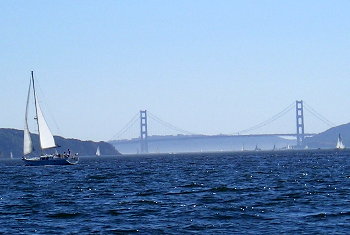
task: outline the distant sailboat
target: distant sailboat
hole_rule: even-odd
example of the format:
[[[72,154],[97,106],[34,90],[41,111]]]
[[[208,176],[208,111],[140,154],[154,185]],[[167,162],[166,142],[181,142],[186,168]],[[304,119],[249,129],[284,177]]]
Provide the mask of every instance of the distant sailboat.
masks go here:
[[[23,150],[23,160],[26,165],[34,166],[43,165],[69,165],[76,164],[79,160],[77,155],[72,155],[68,149],[68,154],[47,154],[43,152],[48,149],[52,149],[58,147],[55,142],[54,138],[46,122],[40,107],[37,96],[36,96],[34,80],[33,72],[32,70],[31,77],[27,98],[25,117],[24,139]],[[32,142],[28,124],[28,109],[31,91],[31,87],[33,87],[33,91],[36,115],[35,118],[37,124],[41,151],[37,154],[40,156],[32,157],[27,156],[33,152],[34,152],[33,144]]]
[[[10,159],[13,159],[13,154],[14,153],[10,152]]]
[[[256,151],[261,151],[261,149],[257,146],[259,145],[256,145],[255,150]]]
[[[96,156],[101,156],[100,149],[98,145],[96,152]]]
[[[339,134],[336,146],[337,149],[345,149],[345,145],[344,145],[340,134]]]

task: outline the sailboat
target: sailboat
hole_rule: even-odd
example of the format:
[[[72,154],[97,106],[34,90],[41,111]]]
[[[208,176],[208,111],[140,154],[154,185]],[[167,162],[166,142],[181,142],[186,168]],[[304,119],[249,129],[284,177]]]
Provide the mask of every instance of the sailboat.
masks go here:
[[[336,146],[337,149],[345,149],[345,146],[342,141],[341,135],[339,134]]]
[[[25,116],[24,140],[23,145],[23,156],[22,160],[24,161],[26,165],[32,166],[47,165],[72,165],[78,163],[79,159],[77,154],[73,155],[68,148],[68,153],[60,154],[55,153],[53,154],[49,154],[45,153],[45,150],[53,149],[58,147],[55,142],[54,138],[46,122],[40,107],[36,93],[35,88],[33,71],[31,71],[31,77],[28,91],[26,107]],[[32,141],[31,136],[29,129],[28,122],[28,109],[31,92],[31,88],[33,88],[34,101],[35,105],[35,119],[37,124],[41,151],[34,156],[29,156],[29,154],[35,152]]]
[[[256,151],[261,151],[261,149],[257,146],[259,145],[256,145],[255,150]]]
[[[101,156],[100,149],[98,145],[96,152],[96,156]]]
[[[13,154],[14,153],[10,152],[10,159],[13,159]]]

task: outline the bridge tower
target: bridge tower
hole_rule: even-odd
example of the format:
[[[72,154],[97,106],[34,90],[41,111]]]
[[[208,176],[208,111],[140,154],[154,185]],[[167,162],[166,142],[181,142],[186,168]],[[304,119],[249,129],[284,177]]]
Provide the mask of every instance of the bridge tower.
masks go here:
[[[297,147],[300,148],[303,146],[304,138],[305,134],[304,129],[304,123],[303,102],[302,100],[300,101],[296,101],[296,119],[297,137]]]
[[[141,110],[140,113],[140,139],[141,153],[148,153],[148,139],[147,122],[147,110]]]

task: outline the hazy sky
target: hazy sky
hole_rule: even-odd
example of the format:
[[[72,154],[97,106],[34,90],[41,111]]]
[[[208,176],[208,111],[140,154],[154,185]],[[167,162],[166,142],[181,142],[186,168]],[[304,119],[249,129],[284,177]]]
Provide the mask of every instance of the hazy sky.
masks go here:
[[[191,132],[207,134],[232,133],[252,126],[271,117],[298,99],[302,99],[308,104],[335,124],[350,123],[350,1],[324,1],[320,0],[296,1],[259,0],[253,1],[157,0],[70,1],[1,0],[0,33],[1,108],[0,127],[23,129],[25,103],[30,75],[30,70],[34,70],[39,86],[38,91],[43,109],[53,133],[67,137],[96,140],[109,140],[141,109],[146,109],[171,124]],[[283,119],[257,132],[295,132],[295,112],[290,112]],[[306,132],[322,131],[329,128],[306,112],[305,116]],[[136,137],[138,133],[126,133],[124,137]],[[158,134],[151,125],[151,134]]]

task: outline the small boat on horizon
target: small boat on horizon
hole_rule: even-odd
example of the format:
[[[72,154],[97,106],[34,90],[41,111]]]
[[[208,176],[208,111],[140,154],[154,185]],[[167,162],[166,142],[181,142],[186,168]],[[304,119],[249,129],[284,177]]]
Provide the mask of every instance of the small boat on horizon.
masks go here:
[[[24,164],[29,166],[52,165],[72,165],[78,163],[79,159],[77,154],[72,154],[68,148],[67,153],[62,154],[58,154],[56,150],[57,146],[55,142],[54,138],[46,122],[43,114],[40,107],[36,93],[35,88],[34,80],[33,71],[31,71],[31,76],[27,98],[25,117],[24,139],[23,146],[23,156],[22,160],[26,163]],[[40,144],[40,153],[37,153],[37,156],[29,156],[34,150],[30,132],[28,124],[28,109],[31,92],[31,87],[33,87],[33,91],[35,107],[35,118],[38,129],[39,140]],[[55,153],[51,154],[45,153],[45,150],[50,150],[55,149]]]
[[[261,151],[261,148],[257,147],[259,146],[257,145],[256,144],[255,151]]]

